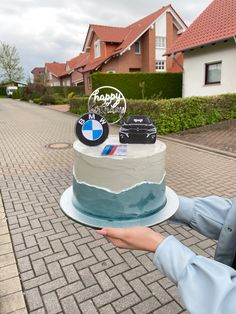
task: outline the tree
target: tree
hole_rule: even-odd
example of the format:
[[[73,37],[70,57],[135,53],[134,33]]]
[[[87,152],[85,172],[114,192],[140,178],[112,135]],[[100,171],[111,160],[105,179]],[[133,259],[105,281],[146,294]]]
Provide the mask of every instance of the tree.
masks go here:
[[[22,81],[24,78],[24,70],[20,63],[20,59],[17,51],[15,46],[10,46],[10,45],[6,43],[0,42],[0,77],[3,82]]]

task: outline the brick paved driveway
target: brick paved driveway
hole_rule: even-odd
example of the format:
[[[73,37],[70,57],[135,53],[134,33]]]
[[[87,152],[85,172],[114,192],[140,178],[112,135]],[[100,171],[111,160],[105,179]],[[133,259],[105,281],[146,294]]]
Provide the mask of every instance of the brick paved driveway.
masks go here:
[[[169,138],[185,141],[188,143],[190,143],[207,147],[211,149],[215,149],[221,151],[227,152],[232,155],[236,156],[236,119],[231,119],[233,120],[224,121],[211,125],[190,129],[179,133],[173,134],[168,135]]]
[[[109,243],[90,228],[74,223],[64,216],[59,206],[59,200],[62,193],[72,182],[73,153],[71,148],[65,149],[49,149],[46,145],[54,143],[72,143],[74,139],[74,125],[76,117],[72,115],[54,111],[43,107],[22,102],[0,99],[0,172],[0,184],[4,207],[7,215],[10,232],[28,312],[38,314],[71,313],[154,313],[165,314],[185,313],[175,286],[157,271],[152,263],[152,254],[143,252],[116,249]],[[235,182],[236,174],[235,159],[172,142],[166,141],[168,147],[167,162],[167,184],[178,192],[189,196],[215,194],[231,197],[235,194]],[[213,256],[215,243],[206,239],[193,230],[179,226],[164,223],[153,228],[165,234],[173,234],[197,253],[206,256]],[[5,302],[14,303],[11,290],[1,296],[1,287],[7,286],[7,281],[0,275],[0,309],[1,313],[26,313],[22,307],[16,306],[14,310]],[[0,259],[7,258],[9,254],[5,252]],[[0,252],[2,247],[0,231]]]

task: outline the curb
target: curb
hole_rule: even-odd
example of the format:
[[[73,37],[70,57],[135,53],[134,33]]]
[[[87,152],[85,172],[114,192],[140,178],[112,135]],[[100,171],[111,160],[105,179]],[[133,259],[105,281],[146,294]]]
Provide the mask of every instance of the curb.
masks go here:
[[[14,250],[12,245],[11,238],[8,227],[7,220],[3,203],[1,193],[0,195],[0,313],[3,314],[19,313],[20,314],[28,314],[27,310],[21,283],[15,257]]]
[[[229,152],[212,148],[207,146],[197,144],[181,140],[173,138],[166,136],[159,136],[161,135],[157,136],[163,140],[165,140],[178,143],[179,144],[195,148],[199,150],[206,151],[217,154],[232,158],[236,158],[236,154]]]

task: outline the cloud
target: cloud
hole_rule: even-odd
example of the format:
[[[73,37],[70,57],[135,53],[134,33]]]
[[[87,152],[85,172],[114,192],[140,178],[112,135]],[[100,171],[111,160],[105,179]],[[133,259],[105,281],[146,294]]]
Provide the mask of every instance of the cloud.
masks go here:
[[[142,0],[98,0],[72,0],[68,1],[60,0],[42,0],[38,1],[26,0],[4,0],[0,2],[0,18],[1,22],[0,35],[0,40],[16,46],[21,58],[22,64],[27,74],[36,66],[43,66],[45,62],[49,62],[53,61],[64,62],[79,54],[83,46],[89,24],[98,24],[116,26],[126,26],[170,3],[186,23],[189,24],[204,10],[211,0],[194,1],[184,0],[148,0],[150,1]]]

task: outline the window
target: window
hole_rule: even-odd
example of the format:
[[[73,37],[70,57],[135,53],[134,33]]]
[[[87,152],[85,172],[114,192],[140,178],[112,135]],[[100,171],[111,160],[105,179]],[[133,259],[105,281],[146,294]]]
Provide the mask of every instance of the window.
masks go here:
[[[94,43],[94,54],[95,58],[96,58],[100,57],[101,53],[100,48],[100,41],[98,38]]]
[[[166,48],[166,37],[162,36],[157,36],[156,39],[156,47],[159,48]]]
[[[135,54],[141,54],[141,46],[140,41],[136,41],[134,44]]]
[[[165,71],[165,60],[157,60],[156,63],[156,71]]]
[[[214,62],[216,63],[205,64],[205,84],[212,84],[221,83],[221,68],[222,62]]]
[[[129,72],[139,72],[142,70],[139,68],[129,68]]]

